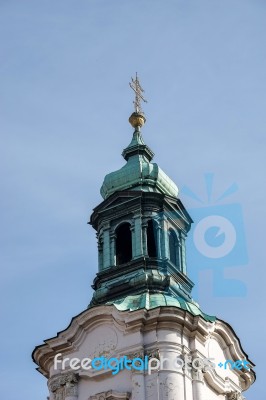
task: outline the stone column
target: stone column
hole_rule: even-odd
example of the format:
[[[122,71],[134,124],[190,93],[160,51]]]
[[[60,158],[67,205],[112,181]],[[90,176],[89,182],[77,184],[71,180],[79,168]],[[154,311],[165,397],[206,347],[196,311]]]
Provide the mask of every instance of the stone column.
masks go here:
[[[192,375],[193,398],[193,400],[206,400],[205,387],[205,385],[203,377],[203,362],[194,359],[192,365],[191,375]]]
[[[146,375],[145,378],[145,391],[146,395],[145,400],[159,400],[159,396],[158,379],[158,371],[153,371],[150,375]]]
[[[185,400],[184,377],[184,373],[183,369],[176,367],[176,358],[177,354],[171,350],[166,348],[167,349],[160,349],[160,362],[161,362],[159,374],[159,400]]]
[[[184,378],[182,372],[175,371],[175,372],[164,371],[160,371],[159,376],[159,400],[185,400],[184,393]]]

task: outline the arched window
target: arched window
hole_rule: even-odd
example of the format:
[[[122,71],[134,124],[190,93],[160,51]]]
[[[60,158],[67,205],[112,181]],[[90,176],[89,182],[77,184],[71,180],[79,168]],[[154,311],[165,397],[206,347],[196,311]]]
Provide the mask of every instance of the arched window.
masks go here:
[[[116,230],[116,265],[124,264],[125,263],[129,262],[132,258],[132,238],[131,234],[130,225],[129,223],[123,223],[123,224],[119,226]]]
[[[154,224],[152,220],[150,220],[148,221],[147,232],[147,240],[148,256],[151,257],[155,257],[157,256],[156,243],[156,235]]]
[[[171,229],[169,233],[169,246],[170,260],[174,265],[179,266],[179,255],[178,240],[175,232]]]

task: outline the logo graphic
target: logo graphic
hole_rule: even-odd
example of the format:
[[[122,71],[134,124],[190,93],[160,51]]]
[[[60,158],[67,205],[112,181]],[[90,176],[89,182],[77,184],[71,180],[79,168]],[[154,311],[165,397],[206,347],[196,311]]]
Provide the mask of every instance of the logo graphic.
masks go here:
[[[206,257],[215,259],[219,258],[223,258],[231,252],[235,246],[236,242],[236,232],[234,227],[232,223],[226,218],[222,216],[218,215],[214,215],[205,217],[198,222],[194,231],[194,235],[193,237],[194,243],[197,249],[202,255]]]
[[[190,189],[186,185],[182,190],[182,194],[188,196],[199,203],[200,207],[189,209],[188,211],[194,222],[188,235],[187,241],[187,256],[189,268],[189,272],[194,282],[198,282],[200,271],[208,269],[213,271],[213,293],[217,296],[244,296],[246,293],[246,288],[244,284],[241,280],[231,279],[225,279],[224,274],[226,268],[231,267],[244,265],[248,263],[248,259],[242,210],[241,205],[237,203],[230,203],[222,204],[222,201],[237,191],[237,185],[234,183],[216,199],[213,198],[213,180],[214,176],[211,172],[205,175],[205,180],[207,196],[207,204]],[[195,285],[194,293],[199,288]]]
[[[54,358],[54,371],[60,371],[72,369],[73,370],[83,370],[87,371],[92,370],[99,371],[104,370],[108,370],[112,371],[112,375],[117,375],[120,371],[125,370],[147,371],[148,375],[155,371],[167,369],[182,370],[190,371],[192,370],[200,370],[204,369],[205,372],[217,368],[213,358],[193,358],[187,355],[181,356],[183,355],[178,356],[174,359],[162,357],[157,358],[153,357],[144,356],[144,358],[135,357],[131,359],[126,355],[119,358],[115,357],[107,358],[103,356],[92,359],[86,357],[81,359],[77,358],[62,358],[62,353],[58,353]],[[250,366],[247,360],[240,360],[234,361],[226,359],[224,363],[220,362],[218,364],[219,368],[227,369],[250,370]]]

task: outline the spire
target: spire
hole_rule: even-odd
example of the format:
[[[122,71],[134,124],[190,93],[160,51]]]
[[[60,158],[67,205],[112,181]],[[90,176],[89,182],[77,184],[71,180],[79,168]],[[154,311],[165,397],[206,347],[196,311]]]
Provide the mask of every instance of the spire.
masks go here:
[[[141,86],[138,77],[137,73],[136,72],[136,77],[135,79],[131,78],[131,82],[129,84],[132,89],[135,93],[135,99],[133,102],[135,108],[135,112],[133,112],[129,118],[129,121],[131,125],[136,129],[134,130],[139,130],[139,128],[143,126],[146,121],[146,119],[141,107],[141,101],[147,103],[147,101],[143,96],[144,90]]]
[[[129,122],[135,129],[132,140],[128,146],[123,151],[122,155],[128,162],[129,157],[136,154],[145,156],[148,161],[151,161],[154,155],[152,151],[145,143],[142,137],[140,129],[146,121],[146,119],[141,107],[141,101],[148,102],[143,96],[144,90],[141,86],[136,72],[136,79],[131,78],[131,82],[129,84],[135,94],[135,99],[133,102],[135,108],[135,112],[133,112],[129,118]]]
[[[141,134],[141,128],[144,124],[146,120],[144,113],[141,108],[141,101],[147,102],[143,96],[144,91],[140,84],[137,74],[136,79],[131,78],[130,86],[133,90],[135,94],[135,99],[133,102],[135,110],[130,116],[129,121],[134,128],[134,132],[131,142],[123,151],[122,155],[127,162],[123,167],[116,171],[110,173],[105,176],[103,184],[100,191],[103,198],[106,199],[116,192],[126,190],[162,193],[174,198],[178,198],[178,189],[174,182],[165,174],[157,164],[151,162],[153,158],[154,154],[150,148],[145,143]]]
[[[126,161],[132,156],[137,154],[140,156],[144,156],[146,160],[147,161],[151,161],[154,155],[154,154],[150,148],[146,145],[142,137],[141,132],[139,126],[137,126],[133,134],[133,135],[132,139],[130,143],[123,151],[122,155]]]

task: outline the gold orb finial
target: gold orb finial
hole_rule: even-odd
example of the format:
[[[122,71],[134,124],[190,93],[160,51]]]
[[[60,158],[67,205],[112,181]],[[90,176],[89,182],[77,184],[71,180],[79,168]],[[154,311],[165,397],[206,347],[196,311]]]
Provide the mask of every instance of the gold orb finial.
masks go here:
[[[146,119],[143,112],[141,108],[141,101],[143,101],[147,103],[147,100],[143,97],[142,93],[144,93],[144,91],[140,84],[139,80],[138,79],[137,73],[136,72],[136,77],[135,79],[131,78],[132,82],[128,83],[135,93],[135,99],[133,102],[135,110],[135,112],[133,112],[129,118],[129,121],[131,125],[135,128],[140,127],[142,127],[146,121]]]
[[[129,118],[129,121],[132,126],[132,127],[137,128],[137,127],[141,127],[145,124],[146,120],[146,119],[143,113],[141,113],[133,112]]]

